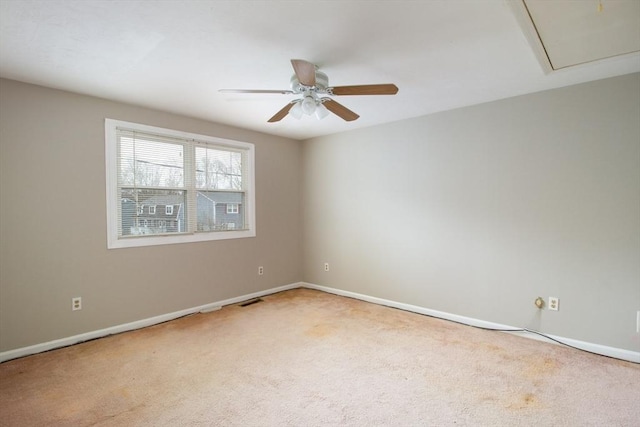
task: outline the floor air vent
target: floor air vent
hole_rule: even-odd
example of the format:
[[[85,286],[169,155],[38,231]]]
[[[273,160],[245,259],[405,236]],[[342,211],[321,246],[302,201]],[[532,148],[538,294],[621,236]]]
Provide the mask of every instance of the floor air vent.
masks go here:
[[[244,307],[258,303],[262,302],[263,300],[260,298],[256,298],[245,301],[239,304],[239,306]]]

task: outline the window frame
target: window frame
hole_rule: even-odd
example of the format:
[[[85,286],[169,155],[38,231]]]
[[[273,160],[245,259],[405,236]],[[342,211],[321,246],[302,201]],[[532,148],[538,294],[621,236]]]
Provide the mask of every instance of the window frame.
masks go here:
[[[105,157],[106,177],[107,249],[136,247],[245,238],[256,237],[255,202],[255,146],[250,143],[205,135],[106,118],[105,123]],[[180,234],[144,235],[120,237],[118,220],[121,207],[118,191],[118,141],[117,128],[124,128],[136,131],[183,139],[186,144],[190,144],[194,147],[199,144],[209,145],[213,148],[231,149],[243,151],[243,168],[246,175],[243,178],[243,189],[245,196],[244,204],[245,230],[203,231],[192,230]],[[195,197],[198,189],[193,185],[185,188],[186,197]]]

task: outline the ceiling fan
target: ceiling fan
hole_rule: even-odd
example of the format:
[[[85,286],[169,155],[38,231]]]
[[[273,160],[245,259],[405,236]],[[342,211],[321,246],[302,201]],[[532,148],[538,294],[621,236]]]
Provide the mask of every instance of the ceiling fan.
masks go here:
[[[304,114],[310,115],[315,114],[318,119],[322,119],[332,112],[346,121],[352,121],[358,119],[359,115],[330,98],[322,95],[336,96],[347,95],[395,95],[399,89],[393,84],[380,84],[330,87],[327,75],[319,70],[317,66],[307,61],[299,59],[292,59],[291,62],[295,73],[291,78],[291,90],[269,90],[221,89],[220,92],[229,93],[287,94],[302,95],[302,97],[294,100],[289,103],[267,121],[271,123],[281,121],[288,113],[299,119]]]

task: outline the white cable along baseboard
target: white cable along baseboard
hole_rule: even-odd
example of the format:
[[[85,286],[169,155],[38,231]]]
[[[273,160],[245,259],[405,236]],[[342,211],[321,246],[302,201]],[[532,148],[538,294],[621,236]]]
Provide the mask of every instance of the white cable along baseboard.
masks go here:
[[[393,301],[329,287],[301,282],[300,286],[305,288],[314,289],[334,294],[353,298],[376,304],[387,306],[421,314],[452,321],[472,326],[491,329],[522,329],[524,328],[495,323],[449,313],[433,310],[418,306]],[[559,341],[573,347],[594,353],[636,363],[640,363],[640,352],[636,352],[629,350],[606,346],[548,334],[543,334],[551,339]],[[562,345],[535,333],[526,331],[520,331],[516,332],[506,332],[531,339],[559,345]]]

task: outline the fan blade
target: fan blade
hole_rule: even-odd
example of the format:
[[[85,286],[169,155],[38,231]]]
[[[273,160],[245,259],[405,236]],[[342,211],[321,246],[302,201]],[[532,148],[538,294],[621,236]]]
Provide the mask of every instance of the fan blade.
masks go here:
[[[358,119],[359,115],[348,109],[339,103],[329,98],[323,98],[323,105],[330,111],[340,117],[346,121],[352,121]]]
[[[292,59],[291,62],[299,82],[306,86],[315,86],[316,82],[316,76],[315,78],[316,69],[315,65],[307,61],[298,59]]]
[[[256,90],[234,89],[220,89],[219,92],[224,93],[246,93],[269,94],[293,94],[294,92],[290,90]]]
[[[296,102],[291,102],[279,111],[272,117],[267,121],[271,123],[276,122],[277,122],[283,119],[288,113],[295,103]]]
[[[341,86],[329,88],[328,92],[334,95],[393,95],[397,93],[399,88],[393,84],[374,84],[372,85]]]

